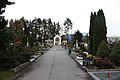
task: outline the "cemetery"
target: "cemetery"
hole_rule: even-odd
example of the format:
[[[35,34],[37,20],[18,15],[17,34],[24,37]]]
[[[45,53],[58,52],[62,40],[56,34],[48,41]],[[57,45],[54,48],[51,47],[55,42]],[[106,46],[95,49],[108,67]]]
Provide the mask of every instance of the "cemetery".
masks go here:
[[[70,57],[78,64],[80,65],[80,69],[81,69],[89,75],[95,80],[120,80],[120,37],[107,37],[107,29],[105,17],[104,13],[102,9],[100,9],[96,12],[91,12],[90,19],[90,21],[89,32],[85,34],[80,32],[79,30],[78,30],[73,33],[72,32],[73,24],[70,18],[66,18],[63,24],[62,25],[62,27],[60,22],[53,22],[51,18],[46,19],[36,18],[36,17],[32,20],[28,20],[23,17],[22,18],[13,20],[14,19],[8,20],[10,21],[6,20],[4,16],[0,16],[0,80],[6,80],[10,79],[16,75],[16,73],[17,73],[23,69],[28,66],[40,57],[45,55],[45,53],[51,49],[51,48],[56,46],[60,48],[60,52],[58,48],[58,54],[62,51],[67,52]],[[0,5],[0,15],[2,15],[5,11],[6,10],[2,9],[6,7],[6,5],[12,5],[16,3],[12,2],[11,2],[7,0],[3,0],[3,1]],[[54,63],[55,55],[54,55],[52,63],[52,66],[54,66],[53,63]],[[61,47],[65,49],[63,51]],[[57,49],[56,50],[52,50],[52,51],[56,51]]]

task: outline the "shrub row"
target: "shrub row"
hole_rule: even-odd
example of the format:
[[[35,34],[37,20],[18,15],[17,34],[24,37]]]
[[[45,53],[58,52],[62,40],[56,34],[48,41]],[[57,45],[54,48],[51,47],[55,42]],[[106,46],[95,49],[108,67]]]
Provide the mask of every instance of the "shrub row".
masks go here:
[[[100,45],[97,52],[97,56],[102,58],[105,59],[106,57],[109,58],[110,61],[114,63],[114,65],[120,66],[120,41],[117,42],[110,53],[109,48],[109,47],[107,43],[103,40]],[[104,61],[98,64],[103,64],[104,67],[105,63],[104,65],[105,62]]]
[[[0,53],[0,70],[7,70],[15,67],[21,64],[21,63],[28,62],[30,57],[30,55],[24,52],[20,53],[14,54],[8,54]]]

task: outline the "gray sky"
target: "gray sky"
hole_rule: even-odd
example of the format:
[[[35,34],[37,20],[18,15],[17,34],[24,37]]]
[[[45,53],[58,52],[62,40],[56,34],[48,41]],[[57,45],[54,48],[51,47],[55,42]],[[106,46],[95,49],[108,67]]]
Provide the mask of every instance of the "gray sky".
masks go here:
[[[45,18],[47,19],[50,18],[53,20],[51,21],[58,21],[62,24],[66,18],[70,18],[73,23],[73,31],[79,30],[79,31],[83,33],[85,32],[89,32],[90,18],[90,14],[95,11],[96,13],[99,9],[103,9],[105,15],[107,28],[107,36],[120,36],[120,30],[119,32],[120,24],[120,0],[9,0],[11,1],[15,1],[15,5],[8,6],[6,9],[6,11],[3,15],[7,18],[5,19],[19,19],[24,16],[26,20],[27,19],[33,19],[34,17],[38,17],[42,19]],[[30,3],[27,3],[28,2]]]

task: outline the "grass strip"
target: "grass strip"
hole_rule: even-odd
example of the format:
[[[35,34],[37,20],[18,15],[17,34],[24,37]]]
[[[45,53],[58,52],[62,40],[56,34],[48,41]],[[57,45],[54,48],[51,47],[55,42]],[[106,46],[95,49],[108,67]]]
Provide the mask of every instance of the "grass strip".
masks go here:
[[[0,71],[0,80],[10,80],[15,74],[15,72],[11,71]]]

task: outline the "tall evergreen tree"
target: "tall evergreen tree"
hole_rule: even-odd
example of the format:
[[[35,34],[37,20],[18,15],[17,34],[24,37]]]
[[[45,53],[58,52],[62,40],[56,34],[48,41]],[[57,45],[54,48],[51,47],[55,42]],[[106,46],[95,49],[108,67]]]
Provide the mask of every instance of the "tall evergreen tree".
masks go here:
[[[8,1],[10,0],[0,0],[0,15],[6,11],[2,8],[5,8],[6,6],[7,5],[11,5],[15,3],[13,2]]]
[[[68,18],[66,18],[66,20],[64,22],[65,29],[67,34],[69,34],[69,30],[72,29],[73,25],[72,21]]]
[[[81,31],[77,30],[74,35],[76,41],[77,39],[78,43],[82,42],[82,40],[83,34],[79,32]]]
[[[8,21],[5,20],[4,17],[0,16],[0,50],[2,53],[2,49],[4,53],[5,51],[5,50],[8,40],[8,33],[6,27]],[[11,5],[15,3],[13,2],[11,2],[7,0],[0,0],[0,15],[4,13],[5,11],[6,4],[7,5]]]
[[[98,19],[98,13],[95,18],[94,25],[93,29],[94,27],[93,35],[93,44],[92,42],[93,46],[92,54],[95,55],[96,55],[98,47],[100,44],[99,42],[98,44],[98,38],[99,40],[98,34],[99,34],[98,30],[98,26],[99,20],[98,22],[99,17]]]
[[[106,38],[107,30],[106,23],[104,13],[102,9],[101,9],[96,13],[98,14],[94,13],[94,14],[95,15],[91,14],[90,26],[89,37],[90,35],[89,41],[90,41],[89,45],[90,43],[89,52],[92,53],[94,55],[96,55],[97,51],[98,48],[100,44],[103,40],[107,42],[107,36]]]
[[[83,35],[78,29],[74,34],[74,42],[75,44],[77,40],[78,44],[79,48],[80,46],[81,41],[82,42]]]
[[[89,53],[93,53],[93,39],[94,31],[95,23],[96,13],[94,11],[94,15],[91,11],[90,22],[89,35]]]

